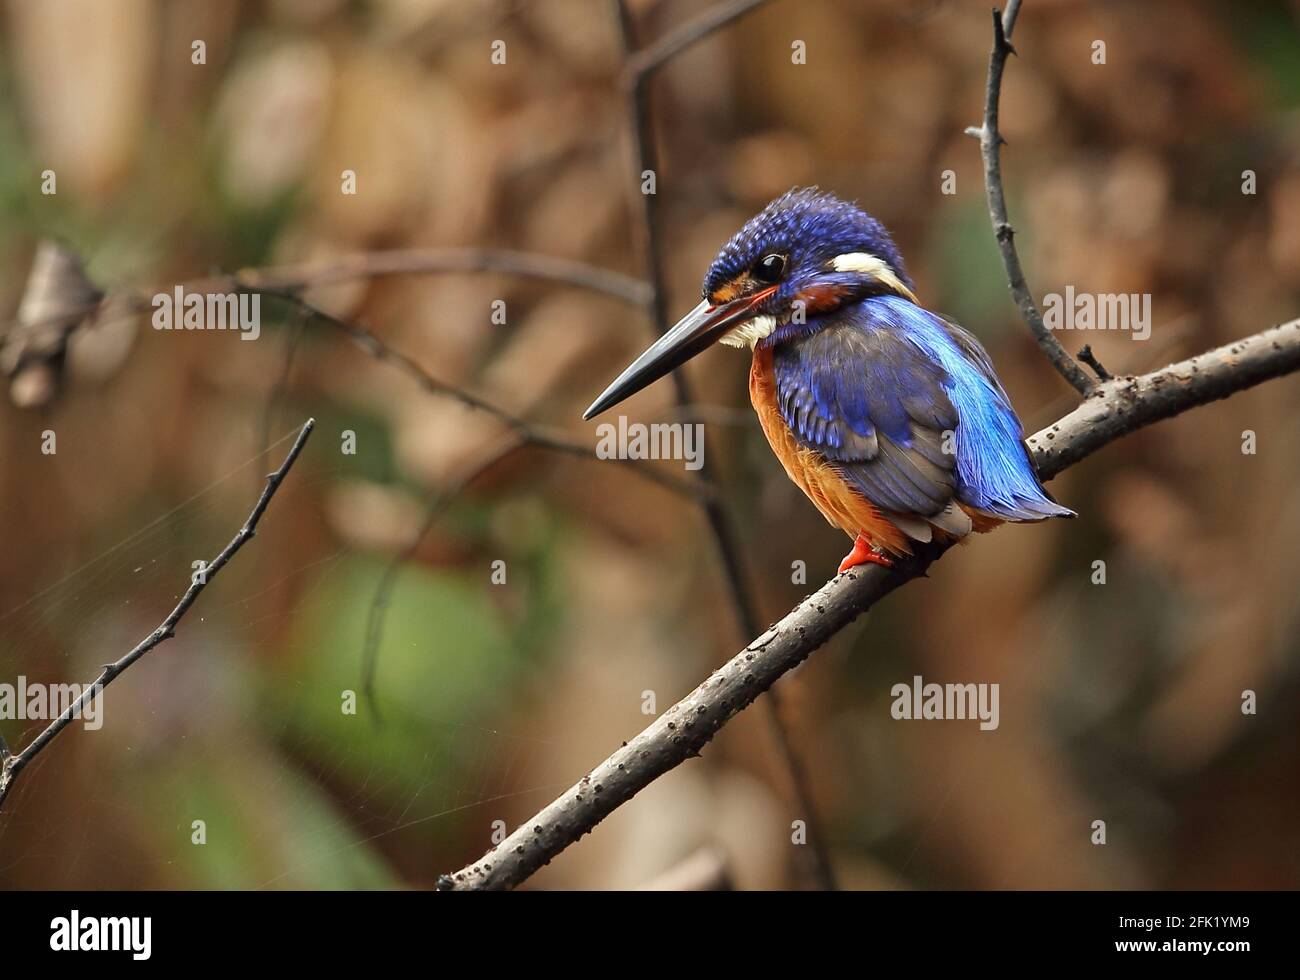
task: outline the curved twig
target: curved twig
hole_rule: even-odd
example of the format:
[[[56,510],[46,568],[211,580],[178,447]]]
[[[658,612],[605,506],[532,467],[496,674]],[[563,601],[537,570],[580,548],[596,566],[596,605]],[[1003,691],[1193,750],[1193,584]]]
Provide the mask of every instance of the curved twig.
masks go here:
[[[625,72],[628,77],[648,77],[684,50],[769,1],[767,0],[731,0],[731,3],[720,3],[669,33],[657,41],[630,55],[626,63]]]
[[[1046,325],[1027,284],[1014,241],[1014,230],[1009,220],[1000,168],[1000,149],[1004,141],[998,129],[1000,91],[1007,57],[1015,51],[1009,40],[1019,11],[1020,0],[1009,0],[1005,15],[993,9],[994,40],[990,58],[983,125],[966,131],[979,138],[989,212],[1013,299],[1040,347],[1057,372],[1081,394],[1087,394],[1095,385],[1064,349]]]

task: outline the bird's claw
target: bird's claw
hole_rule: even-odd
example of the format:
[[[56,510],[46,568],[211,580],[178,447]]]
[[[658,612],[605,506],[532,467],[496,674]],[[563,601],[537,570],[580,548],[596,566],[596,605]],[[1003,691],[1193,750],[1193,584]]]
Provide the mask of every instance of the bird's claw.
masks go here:
[[[876,550],[864,536],[860,535],[856,539],[853,549],[840,563],[838,571],[841,574],[856,566],[863,564],[877,564],[887,568],[894,568],[893,560],[881,552]]]

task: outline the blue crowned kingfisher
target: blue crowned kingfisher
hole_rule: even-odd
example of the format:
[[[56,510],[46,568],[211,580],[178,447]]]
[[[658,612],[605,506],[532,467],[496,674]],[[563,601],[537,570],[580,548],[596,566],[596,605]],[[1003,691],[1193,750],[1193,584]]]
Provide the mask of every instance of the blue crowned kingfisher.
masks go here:
[[[764,433],[785,471],[830,522],[855,540],[839,571],[867,562],[890,566],[894,558],[911,554],[915,543],[946,542],[1007,523],[1076,516],[1043,489],[1023,440],[1023,428],[983,346],[964,328],[921,306],[897,248],[882,224],[859,208],[813,187],[786,192],[753,218],[719,251],[703,283],[703,301],[631,364],[585,411],[588,419],[629,397],[716,342],[753,349],[749,393]]]

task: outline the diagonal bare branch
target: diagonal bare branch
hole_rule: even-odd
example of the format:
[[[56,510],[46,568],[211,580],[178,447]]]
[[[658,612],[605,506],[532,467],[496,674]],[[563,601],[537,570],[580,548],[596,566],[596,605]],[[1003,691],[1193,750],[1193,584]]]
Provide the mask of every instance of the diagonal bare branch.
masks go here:
[[[570,457],[592,460],[597,459],[594,448],[587,443],[571,438],[559,430],[528,421],[465,389],[435,377],[411,357],[388,344],[362,325],[331,314],[310,303],[293,291],[263,285],[255,286],[241,278],[241,274],[229,279],[231,288],[239,291],[254,292],[282,300],[309,317],[327,325],[343,334],[373,359],[390,365],[408,376],[428,394],[449,398],[495,419],[530,445]],[[712,490],[698,481],[680,477],[655,466],[648,460],[616,458],[606,461],[625,467],[637,475],[672,491],[689,497],[700,498],[710,495]]]
[[[690,693],[473,864],[439,879],[439,889],[505,889],[518,885],[657,778],[696,755],[727,722],[783,676],[886,595],[922,574],[944,551],[937,548],[891,570],[875,565],[836,576],[756,639]],[[1034,460],[1046,480],[1106,445],[1141,428],[1279,376],[1300,370],[1300,323],[1298,319],[1139,377],[1124,377],[1099,385],[1079,407],[1028,440]]]

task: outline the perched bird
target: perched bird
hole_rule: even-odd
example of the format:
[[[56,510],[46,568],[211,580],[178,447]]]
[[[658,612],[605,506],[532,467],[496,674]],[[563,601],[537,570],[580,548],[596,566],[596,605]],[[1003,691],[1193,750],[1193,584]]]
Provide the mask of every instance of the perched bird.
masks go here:
[[[889,566],[918,543],[956,539],[1006,523],[1076,516],[1053,500],[1040,482],[1023,440],[1023,428],[985,350],[970,332],[921,306],[895,244],[881,223],[853,205],[813,188],[793,190],[771,202],[721,249],[703,281],[703,301],[630,365],[584,413],[587,419],[622,401],[716,342],[753,349],[749,389],[762,429],[785,471],[831,523],[855,540],[839,571],[867,562]]]

